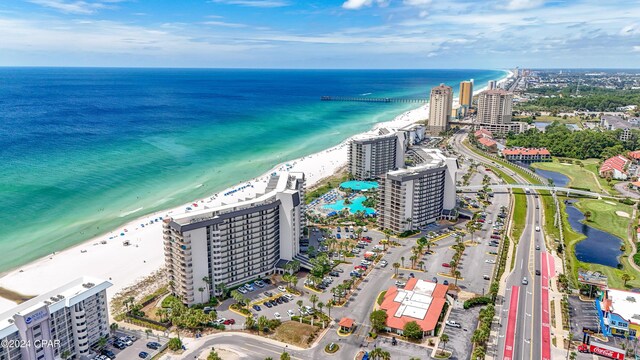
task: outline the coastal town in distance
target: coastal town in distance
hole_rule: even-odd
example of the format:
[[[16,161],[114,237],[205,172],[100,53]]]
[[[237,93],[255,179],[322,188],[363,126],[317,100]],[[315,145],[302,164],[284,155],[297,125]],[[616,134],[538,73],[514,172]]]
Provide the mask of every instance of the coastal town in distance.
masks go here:
[[[637,253],[640,143],[640,75],[624,70],[543,70],[517,68],[477,90],[473,78],[452,86],[442,84],[427,90],[427,99],[354,97],[346,99],[324,97],[324,101],[364,102],[423,101],[427,103],[323,152],[283,163],[264,175],[171,210],[146,216],[104,236],[5,274],[1,280],[3,300],[0,359],[242,359],[317,359],[327,355],[342,359],[550,359],[635,358],[640,320],[640,257]],[[91,256],[95,246],[113,246],[117,251],[99,253],[136,276],[98,277],[77,271],[56,281],[65,283],[34,296],[23,295],[22,285],[45,279],[76,257]],[[117,249],[152,245],[163,255],[154,268],[132,269],[134,259]]]

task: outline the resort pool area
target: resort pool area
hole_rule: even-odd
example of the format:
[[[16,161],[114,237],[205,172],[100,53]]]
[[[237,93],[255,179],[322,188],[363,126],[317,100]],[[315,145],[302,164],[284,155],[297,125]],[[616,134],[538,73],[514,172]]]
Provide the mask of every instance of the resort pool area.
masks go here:
[[[378,188],[378,183],[374,181],[362,181],[350,180],[352,181],[347,181],[340,184],[340,188],[347,189],[347,188],[356,191],[364,191]]]
[[[350,213],[354,214],[360,211],[364,212],[368,215],[371,215],[375,213],[375,209],[367,207],[363,205],[363,201],[367,198],[363,196],[359,196],[353,199],[352,199],[350,204],[346,205],[344,204],[344,200],[339,200],[333,203],[323,205],[323,208],[332,210],[338,212],[342,211],[345,208],[349,208]]]

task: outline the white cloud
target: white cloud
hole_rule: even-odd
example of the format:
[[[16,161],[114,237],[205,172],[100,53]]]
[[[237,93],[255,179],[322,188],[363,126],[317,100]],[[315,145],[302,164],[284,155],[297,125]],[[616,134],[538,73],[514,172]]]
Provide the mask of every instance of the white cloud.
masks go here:
[[[622,28],[619,35],[626,36],[640,35],[640,24],[636,23],[633,23]]]
[[[248,26],[249,25],[238,23],[232,23],[220,21],[206,21],[208,22],[203,22],[203,24],[211,26],[217,26],[235,28],[243,28]]]
[[[90,14],[95,13],[98,9],[102,9],[106,7],[103,3],[99,2],[95,2],[91,3],[83,1],[75,1],[53,0],[30,0],[32,3],[57,10],[65,13],[78,14]]]
[[[248,7],[269,8],[282,7],[290,5],[287,1],[281,0],[213,0],[214,3],[220,3],[234,5],[244,6]]]
[[[633,46],[633,51],[636,52],[640,52],[640,46]]]
[[[428,16],[429,13],[427,12],[429,11],[423,10],[419,12],[419,16],[420,18],[424,18]]]
[[[508,0],[504,7],[505,9],[510,10],[523,10],[535,8],[542,6],[545,2],[545,0]]]
[[[373,5],[374,4],[376,4],[383,7],[387,5],[388,4],[386,0],[348,0],[343,3],[342,7],[346,9],[355,10],[360,9],[364,7],[369,7]]]
[[[432,2],[432,0],[405,0],[402,2],[406,5],[419,7],[423,7],[431,4]]]

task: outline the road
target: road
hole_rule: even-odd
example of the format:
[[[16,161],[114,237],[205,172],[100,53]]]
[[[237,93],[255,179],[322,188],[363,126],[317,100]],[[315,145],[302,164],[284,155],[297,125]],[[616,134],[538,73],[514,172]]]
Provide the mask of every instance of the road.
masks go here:
[[[544,342],[542,336],[542,316],[543,306],[542,301],[543,289],[541,276],[535,276],[535,270],[542,270],[541,257],[546,257],[543,228],[542,206],[537,195],[532,192],[527,198],[526,223],[521,237],[518,242],[514,267],[507,277],[505,295],[501,307],[496,310],[501,311],[497,353],[499,359],[514,359],[533,360],[549,358],[548,303],[544,306],[546,322]],[[453,137],[453,144],[460,154],[473,159],[481,163],[491,163],[492,161],[482,157],[467,149],[461,142],[468,133],[462,131]],[[528,182],[514,172],[507,171],[519,184]],[[524,285],[522,280],[526,277],[528,284]],[[546,283],[544,287],[548,292]],[[539,225],[539,231],[535,230]],[[537,245],[540,250],[536,250]]]

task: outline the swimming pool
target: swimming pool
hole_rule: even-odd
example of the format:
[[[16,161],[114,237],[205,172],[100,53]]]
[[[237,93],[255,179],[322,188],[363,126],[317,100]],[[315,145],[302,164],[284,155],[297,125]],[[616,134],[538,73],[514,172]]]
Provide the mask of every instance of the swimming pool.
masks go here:
[[[378,183],[374,181],[362,181],[350,180],[352,181],[347,181],[340,184],[340,188],[347,189],[345,188],[351,189],[355,191],[360,191],[373,189],[377,189],[378,187]]]
[[[349,208],[350,213],[354,214],[360,211],[364,211],[367,215],[371,215],[375,213],[375,209],[364,206],[363,203],[367,198],[364,196],[360,196],[353,199],[349,205],[345,205],[343,200],[339,200],[333,203],[329,204],[323,205],[323,208],[333,210],[339,212],[345,208]]]

